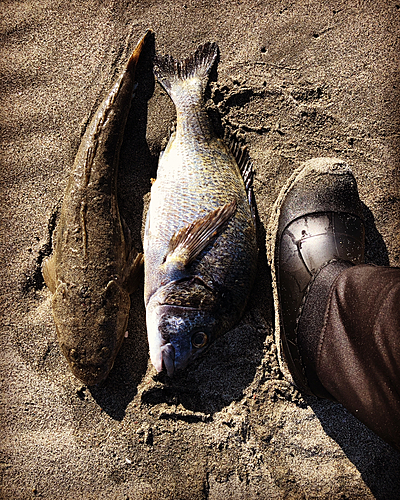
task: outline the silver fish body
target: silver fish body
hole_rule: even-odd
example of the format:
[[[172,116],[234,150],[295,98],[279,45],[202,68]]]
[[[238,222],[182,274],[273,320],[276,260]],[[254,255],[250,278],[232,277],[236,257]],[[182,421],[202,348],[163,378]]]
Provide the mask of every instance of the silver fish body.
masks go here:
[[[130,294],[142,278],[143,258],[126,240],[119,213],[117,198],[117,179],[119,152],[135,84],[134,78],[136,65],[144,44],[150,33],[146,33],[139,42],[121,75],[97,110],[86,130],[77,153],[64,196],[56,232],[53,255],[44,262],[42,271],[46,283],[52,293],[52,308],[59,344],[75,376],[88,385],[97,384],[106,378],[111,369],[126,332],[130,305]]]
[[[241,317],[248,298],[255,275],[257,252],[255,224],[244,181],[236,159],[225,143],[213,133],[203,102],[203,96],[209,73],[218,52],[217,44],[204,44],[195,54],[181,63],[167,56],[156,58],[154,71],[158,79],[167,91],[175,104],[177,112],[177,126],[160,158],[156,180],[152,185],[151,198],[144,237],[146,318],[151,361],[159,373],[164,367],[170,377],[177,369],[183,369],[217,338],[232,328]],[[248,168],[247,176],[249,185],[252,173],[246,155],[241,149],[242,165]]]

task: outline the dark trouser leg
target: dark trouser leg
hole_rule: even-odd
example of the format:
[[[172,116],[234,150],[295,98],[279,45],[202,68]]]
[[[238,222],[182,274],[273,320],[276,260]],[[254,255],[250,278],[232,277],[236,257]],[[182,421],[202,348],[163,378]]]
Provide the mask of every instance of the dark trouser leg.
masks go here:
[[[354,415],[383,439],[400,450],[400,268],[390,268],[361,265],[343,270],[329,286],[328,301],[322,324],[317,333],[311,321],[313,303],[308,297],[305,306],[305,317],[308,317],[307,324],[302,318],[299,324],[301,345],[305,360],[308,360],[311,378],[315,375],[325,389]],[[313,288],[319,286],[324,278],[317,278],[310,291],[310,298],[314,293]],[[307,341],[308,330],[311,335]]]

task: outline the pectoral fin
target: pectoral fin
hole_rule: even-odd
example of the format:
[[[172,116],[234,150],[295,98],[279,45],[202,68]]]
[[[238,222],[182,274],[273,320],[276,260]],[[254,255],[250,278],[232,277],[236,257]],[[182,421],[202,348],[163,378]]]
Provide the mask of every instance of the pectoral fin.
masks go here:
[[[140,284],[143,278],[144,270],[144,258],[142,253],[138,253],[135,249],[132,249],[128,257],[127,261],[122,278],[124,287],[130,295]]]
[[[227,221],[232,217],[236,210],[237,204],[235,198],[233,201],[222,206],[211,212],[205,216],[184,227],[174,234],[171,239],[166,257],[164,262],[178,261],[182,266],[186,266],[190,264],[210,242],[211,240],[217,236]]]
[[[56,279],[54,263],[54,255],[52,255],[52,256],[44,260],[42,268],[42,274],[45,282],[47,286],[53,294],[55,293],[56,289]]]

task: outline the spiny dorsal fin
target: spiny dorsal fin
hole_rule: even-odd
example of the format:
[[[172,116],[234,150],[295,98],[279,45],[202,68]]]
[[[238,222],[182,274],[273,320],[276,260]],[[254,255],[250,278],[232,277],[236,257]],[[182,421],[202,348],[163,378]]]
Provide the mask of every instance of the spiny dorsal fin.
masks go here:
[[[254,205],[253,184],[254,172],[252,162],[248,150],[247,145],[245,145],[244,140],[238,137],[236,133],[227,128],[225,131],[225,139],[229,146],[230,150],[235,158],[242,176],[246,190],[250,207],[254,216]]]
[[[154,61],[154,73],[158,80],[169,94],[174,83],[191,78],[199,78],[201,81],[206,79],[218,55],[218,45],[214,42],[208,42],[203,45],[199,46],[195,53],[185,59],[180,61],[175,59],[169,55],[155,56]]]
[[[236,210],[237,204],[235,199],[211,212],[204,217],[199,219],[184,227],[175,233],[171,239],[165,261],[167,263],[175,261],[182,266],[186,266],[190,264],[210,242],[214,238],[217,236],[227,221],[232,217]]]

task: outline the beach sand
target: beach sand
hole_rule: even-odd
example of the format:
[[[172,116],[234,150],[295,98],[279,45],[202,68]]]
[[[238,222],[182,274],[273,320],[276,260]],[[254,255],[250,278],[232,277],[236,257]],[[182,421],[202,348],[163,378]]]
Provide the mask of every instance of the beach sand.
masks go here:
[[[232,499],[398,499],[400,490],[400,455],[337,404],[301,394],[281,377],[273,341],[274,320],[270,271],[265,252],[266,229],[273,202],[289,176],[305,160],[319,156],[334,156],[346,160],[354,171],[365,210],[367,230],[367,261],[382,265],[400,265],[399,98],[399,2],[379,0],[375,2],[331,0],[222,1],[96,1],[29,0],[1,2],[1,270],[1,499]],[[137,73],[138,86],[126,128],[119,169],[119,200],[121,213],[130,228],[135,245],[140,249],[143,218],[159,156],[175,117],[172,102],[152,76],[151,57],[154,52],[186,57],[202,43],[215,40],[220,48],[220,60],[207,96],[207,108],[218,132],[227,125],[245,138],[255,169],[254,189],[259,221],[259,257],[257,279],[244,315],[237,327],[213,344],[207,354],[172,382],[158,380],[149,360],[142,287],[133,294],[128,333],[109,377],[101,387],[88,388],[73,377],[58,346],[48,290],[41,277],[41,264],[50,251],[55,209],[62,196],[86,124],[120,72],[134,46],[147,28],[153,29],[156,38],[144,51]]]

